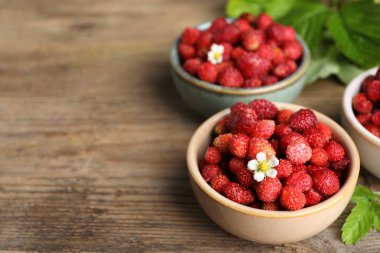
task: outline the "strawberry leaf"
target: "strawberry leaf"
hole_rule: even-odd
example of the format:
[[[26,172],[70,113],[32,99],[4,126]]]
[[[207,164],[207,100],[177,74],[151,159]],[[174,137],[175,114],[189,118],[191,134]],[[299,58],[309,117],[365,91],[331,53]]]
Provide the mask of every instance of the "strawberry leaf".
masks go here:
[[[242,13],[247,12],[256,15],[263,11],[264,3],[265,1],[260,0],[256,1],[252,0],[229,0],[226,6],[226,13],[228,17],[230,17],[234,18],[239,17]]]
[[[351,211],[350,215],[347,218],[345,223],[342,228],[342,241],[347,244],[354,244],[364,237],[371,227],[374,221],[374,217],[373,212],[372,205],[369,201],[364,201],[358,203]]]
[[[379,197],[380,196],[370,190],[366,187],[361,185],[357,185],[355,189],[353,194],[351,198],[351,201],[354,203],[358,203],[364,201],[376,201]]]
[[[375,216],[373,225],[374,229],[376,229],[380,234],[380,204],[378,203],[373,203],[374,214]]]

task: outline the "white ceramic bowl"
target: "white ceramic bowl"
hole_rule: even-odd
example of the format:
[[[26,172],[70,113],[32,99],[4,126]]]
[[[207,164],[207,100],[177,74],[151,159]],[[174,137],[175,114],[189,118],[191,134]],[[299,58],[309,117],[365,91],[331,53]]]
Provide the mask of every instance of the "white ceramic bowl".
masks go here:
[[[355,95],[359,93],[363,80],[369,75],[373,75],[377,72],[377,67],[376,67],[361,74],[351,81],[349,85],[346,87],[343,98],[342,111],[342,124],[347,131],[355,142],[358,149],[363,167],[380,179],[380,166],[376,156],[380,156],[380,138],[378,138],[365,129],[357,120],[354,114],[352,106],[352,99]]]
[[[203,178],[199,170],[198,163],[210,143],[213,128],[218,121],[225,115],[229,113],[229,109],[225,109],[206,120],[196,131],[192,137],[187,150],[187,160],[189,176],[193,191],[200,205],[208,216],[217,224],[230,233],[245,239],[258,242],[272,244],[279,244],[299,241],[314,236],[328,227],[341,215],[348,203],[355,188],[359,173],[360,167],[360,162],[358,152],[354,143],[348,134],[334,121],[321,113],[314,111],[319,121],[328,125],[332,130],[333,134],[333,138],[343,145],[348,156],[351,160],[347,175],[347,179],[339,191],[328,199],[314,206],[308,207],[295,211],[270,211],[253,208],[238,204],[226,198],[211,188]],[[279,109],[289,109],[296,111],[302,108],[298,105],[274,102]]]

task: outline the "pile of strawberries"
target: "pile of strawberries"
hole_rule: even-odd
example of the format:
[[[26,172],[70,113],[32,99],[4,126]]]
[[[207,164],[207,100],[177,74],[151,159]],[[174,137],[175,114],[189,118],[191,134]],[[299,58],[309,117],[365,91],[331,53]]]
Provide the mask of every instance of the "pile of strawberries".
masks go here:
[[[332,130],[325,124],[317,122],[317,116],[309,109],[302,109],[296,112],[286,109],[280,110],[272,103],[266,100],[261,99],[252,101],[248,104],[238,103],[230,108],[230,113],[219,121],[214,128],[214,137],[199,164],[201,174],[214,190],[222,194],[229,199],[238,203],[252,207],[267,210],[296,210],[317,204],[335,194],[344,182],[347,169],[350,163],[343,147],[336,141],[332,139]],[[267,159],[274,158],[278,161],[274,168],[278,173],[274,176],[267,176],[260,181],[255,179],[253,171],[249,169],[249,163],[257,157],[259,153],[264,154]],[[268,164],[264,161],[262,163],[264,170]]]
[[[302,44],[296,38],[296,32],[291,26],[284,26],[273,21],[271,17],[264,13],[260,14],[257,18],[250,14],[245,13],[230,24],[223,18],[218,18],[213,21],[210,27],[206,30],[201,31],[195,28],[186,28],[182,35],[178,46],[178,50],[182,60],[184,70],[198,78],[206,82],[218,84],[225,87],[243,88],[250,88],[270,85],[289,76],[296,71],[299,65],[303,51]],[[213,45],[223,46],[223,53],[219,62],[215,64],[208,59],[208,54]]]
[[[361,92],[354,96],[352,103],[354,111],[356,115],[357,120],[370,132],[377,137],[380,138],[380,66],[377,71],[376,75],[370,75],[365,78],[362,84],[361,88]]]

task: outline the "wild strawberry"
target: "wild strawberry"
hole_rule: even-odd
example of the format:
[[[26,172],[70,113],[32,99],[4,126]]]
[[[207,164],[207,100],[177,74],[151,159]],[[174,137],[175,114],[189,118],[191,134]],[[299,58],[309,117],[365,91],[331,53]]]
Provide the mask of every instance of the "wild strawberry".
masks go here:
[[[264,30],[273,23],[273,21],[271,17],[267,14],[266,13],[262,13],[258,16],[257,21],[257,25],[260,30]]]
[[[234,20],[234,25],[236,25],[242,33],[243,32],[244,32],[248,30],[251,30],[252,28],[250,24],[250,22],[245,19],[241,18],[238,19],[237,18],[235,22]]]
[[[230,181],[226,175],[222,174],[219,174],[215,176],[211,179],[210,185],[214,190],[218,192],[222,192],[227,185]]]
[[[237,67],[241,72],[245,78],[248,78],[265,76],[268,72],[271,66],[271,65],[270,61],[266,60],[267,59],[262,58],[255,53],[244,53],[237,61]]]
[[[216,137],[213,142],[213,146],[217,147],[222,153],[227,153],[229,152],[230,142],[233,136],[231,133],[226,133],[228,134],[222,134]]]
[[[229,168],[232,173],[235,174],[242,169],[245,169],[247,164],[247,163],[244,159],[236,157],[232,157],[230,161],[229,162]]]
[[[250,13],[242,13],[239,18],[239,19],[243,19],[249,22],[250,23],[252,23],[256,21],[256,17],[254,16]]]
[[[367,87],[367,91],[366,94],[368,99],[373,102],[379,102],[380,100],[380,80],[375,80],[371,82],[370,82]]]
[[[297,188],[303,192],[307,191],[312,188],[313,183],[312,179],[306,172],[302,171],[297,171],[299,172],[295,172],[292,174],[286,179],[285,186],[291,186]]]
[[[223,17],[218,17],[220,18],[216,18],[212,23],[209,29],[209,30],[212,34],[213,32],[221,30],[227,26],[228,24],[225,18]]]
[[[218,75],[218,71],[216,66],[210,62],[205,62],[201,64],[198,70],[198,77],[203,81],[211,83],[215,83],[217,81]]]
[[[297,188],[289,186],[287,186],[283,188],[282,193],[280,199],[280,203],[285,209],[293,211],[298,210],[305,206],[306,202],[306,198],[302,191]]]
[[[366,93],[368,89],[368,85],[377,78],[373,75],[370,75],[368,76],[363,80],[362,84],[361,89],[363,93]]]
[[[330,127],[323,123],[317,123],[315,127],[316,128],[322,133],[325,138],[326,141],[329,141],[332,137],[332,132]]]
[[[204,59],[207,57],[207,53],[211,45],[212,41],[212,36],[211,32],[206,31],[202,31],[196,43],[197,52],[196,53],[199,58]]]
[[[224,42],[232,44],[234,44],[239,40],[241,33],[240,29],[234,24],[229,24],[218,32],[217,33],[213,33],[213,38],[216,43],[220,43]]]
[[[281,79],[285,78],[285,77],[289,76],[289,72],[290,73],[288,68],[286,64],[285,63],[281,63],[274,67],[274,69],[272,71],[275,76]]]
[[[274,134],[275,128],[275,122],[272,120],[259,120],[253,127],[250,136],[254,138],[261,138],[268,139]]]
[[[292,133],[292,131],[290,127],[289,126],[278,124],[280,125],[276,125],[275,131],[275,135],[280,138],[285,136],[291,133]]]
[[[181,37],[181,43],[187,44],[192,46],[193,45],[196,43],[200,35],[200,31],[198,29],[190,27],[189,27],[185,29]]]
[[[231,116],[227,115],[222,118],[222,119],[217,122],[214,128],[214,132],[216,135],[220,135],[228,132],[229,130],[228,128],[230,117]]]
[[[345,156],[344,158],[340,160],[335,162],[331,162],[330,164],[330,168],[335,171],[338,171],[347,169],[350,163],[351,162],[349,158]]]
[[[236,68],[232,67],[227,67],[219,74],[218,81],[221,86],[228,87],[235,87],[233,88],[241,87],[243,86],[244,80],[243,76],[241,74]]]
[[[253,178],[252,172],[249,169],[245,168],[240,170],[236,173],[236,178],[238,183],[242,186],[246,188],[251,188],[253,184],[254,179]]]
[[[193,58],[195,55],[195,49],[194,47],[184,43],[180,43],[178,46],[178,51],[182,59],[185,60]]]
[[[296,39],[296,31],[290,26],[285,26],[283,29],[283,37],[285,41],[291,41]]]
[[[353,97],[353,102],[352,100],[354,110],[361,114],[363,114],[370,113],[372,110],[373,109],[373,105],[371,101],[367,99],[366,95],[363,93],[359,93]]]
[[[301,44],[298,41],[295,40],[291,41],[286,41],[282,47],[284,53],[289,59],[293,60],[297,60],[301,57],[303,53],[303,49]]]
[[[210,182],[214,176],[215,176],[222,173],[222,171],[220,167],[216,165],[210,164],[211,165],[206,165],[203,169],[201,173],[203,178],[204,178],[206,182]]]
[[[222,159],[221,153],[219,149],[215,147],[208,147],[205,153],[204,159],[210,164],[217,164],[221,162],[221,157]]]
[[[287,58],[283,50],[280,48],[276,46],[272,47],[272,53],[273,57],[272,59],[272,63],[274,66],[279,64],[282,63],[286,62]]]
[[[274,120],[276,117],[278,109],[277,108],[273,103],[267,100],[263,99],[258,99],[251,101],[248,105],[250,106],[249,107],[255,111],[258,117],[258,119],[267,119]]]
[[[292,115],[293,115],[293,111],[288,109],[282,109],[284,110],[280,110],[277,115],[277,123],[280,124],[285,125],[289,125],[289,120]]]
[[[254,110],[248,108],[243,111],[236,112],[231,114],[230,127],[232,133],[240,133],[249,135],[252,131],[253,127],[257,120],[257,116]]]
[[[294,130],[300,132],[302,132],[309,128],[311,128],[315,126],[317,122],[317,118],[313,111],[309,109],[301,109],[293,114],[289,120],[290,127]]]
[[[271,178],[267,177],[262,181],[258,183],[256,190],[257,197],[262,201],[265,202],[272,202],[276,201],[280,194],[282,189],[282,185],[279,179],[277,178]]]
[[[269,144],[268,140],[261,138],[252,138],[250,141],[247,157],[249,159],[253,159],[256,157],[257,153],[261,152],[265,153],[267,158],[271,158],[272,157],[276,154],[274,149],[270,143]]]
[[[260,44],[264,43],[265,39],[265,35],[262,31],[258,30],[248,30],[244,32],[243,32],[241,36],[241,42],[244,48],[248,51],[255,51],[260,45]]]
[[[242,55],[246,53],[246,51],[242,48],[238,46],[239,47],[235,47],[232,51],[231,54],[231,58],[235,61],[237,61]]]
[[[207,164],[208,166],[208,162],[204,159],[202,158],[199,162],[198,167],[199,165],[199,170],[202,171],[203,171],[203,169]]]
[[[243,86],[243,87],[247,88],[251,88],[260,87],[262,85],[262,81],[260,79],[256,78],[248,78],[250,79],[245,79]]]
[[[313,178],[313,187],[319,192],[326,196],[329,196],[335,193],[339,190],[340,186],[339,180],[335,173],[332,171],[328,169],[322,169],[315,172],[314,171]]]
[[[193,58],[185,61],[183,65],[183,69],[192,75],[196,75],[201,64],[202,64],[202,60],[199,58]]]
[[[232,138],[230,144],[230,150],[231,154],[235,156],[240,158],[244,158],[246,155],[248,150],[250,138],[247,135],[243,134],[234,134]]]
[[[280,146],[283,151],[286,152],[287,147],[292,143],[307,143],[307,140],[301,135],[295,132],[291,132],[290,134],[283,136],[280,140]]]
[[[310,159],[310,162],[314,165],[319,166],[323,166],[327,165],[328,161],[328,155],[326,151],[323,148],[319,147],[317,148],[312,149],[312,155]]]
[[[265,210],[276,211],[280,210],[280,207],[278,203],[276,202],[265,202],[262,204],[262,208],[261,209]]]
[[[260,45],[256,51],[258,55],[262,58],[266,59],[270,61],[272,61],[274,56],[273,55],[273,51],[271,46],[267,44],[260,44]]]
[[[250,204],[254,202],[254,196],[251,191],[241,186],[237,183],[230,182],[225,186],[224,191],[225,196],[229,199],[240,204],[246,205]]]
[[[345,156],[345,152],[343,147],[338,143],[335,141],[331,140],[326,144],[324,148],[328,155],[328,158],[330,162],[333,162],[341,160]]]
[[[234,63],[231,61],[227,60],[215,65],[217,67],[218,73],[218,78],[220,74],[228,68],[234,67]]]
[[[257,202],[254,202],[248,206],[252,207],[251,208],[261,209],[262,203],[259,201],[255,201]]]
[[[293,167],[293,172],[302,171],[307,171],[307,167],[303,164],[296,164],[292,165]]]
[[[312,152],[312,151],[309,145],[305,143],[301,142],[292,142],[294,143],[290,143],[286,149],[286,158],[293,164],[299,164],[306,163],[311,158]]]
[[[380,127],[380,110],[379,110],[373,114],[372,119],[372,123],[377,126]]]
[[[279,160],[279,164],[276,168],[277,172],[277,178],[282,179],[284,179],[290,176],[293,172],[293,167],[291,163],[287,160],[285,159],[281,159]]]
[[[281,43],[285,40],[284,27],[280,24],[276,23],[272,23],[267,29],[266,31],[269,38],[274,39],[277,43]]]
[[[287,60],[285,63],[285,64],[287,67],[289,74],[289,75],[293,73],[297,70],[298,67],[297,63],[293,60]]]
[[[246,111],[250,109],[248,105],[242,102],[238,102],[236,103],[230,107],[231,115],[241,112],[242,112]]]
[[[379,138],[380,138],[380,127],[377,126],[372,124],[368,124],[364,126],[369,132]]]
[[[272,146],[275,151],[275,152],[278,157],[281,156],[282,150],[281,152],[279,141],[278,139],[270,139],[269,142]]]
[[[306,170],[309,175],[313,176],[313,174],[317,171],[321,170],[322,169],[326,169],[328,168],[323,166],[307,165]]]
[[[303,133],[303,135],[307,140],[311,148],[316,148],[320,147],[320,148],[324,147],[327,142],[324,135],[316,128],[307,128]]]
[[[359,122],[362,126],[363,125],[367,124],[371,122],[372,114],[370,113],[366,113],[368,114],[360,114],[356,116],[356,118]]]
[[[321,202],[322,198],[321,194],[320,194],[315,190],[312,187],[311,189],[305,192],[306,202],[306,206],[312,206],[317,204]]]
[[[278,82],[278,78],[274,76],[270,75],[266,76],[261,78],[261,79],[264,86],[271,85],[277,82]]]

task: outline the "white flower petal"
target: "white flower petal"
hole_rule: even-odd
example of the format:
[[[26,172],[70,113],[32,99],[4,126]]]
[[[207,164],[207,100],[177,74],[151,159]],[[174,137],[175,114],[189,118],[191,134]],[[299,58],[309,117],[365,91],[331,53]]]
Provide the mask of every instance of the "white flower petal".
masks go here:
[[[217,50],[218,53],[223,54],[224,52],[224,46],[222,45],[218,45]]]
[[[212,44],[211,47],[211,51],[214,52],[218,52],[219,47],[220,46],[216,44]]]
[[[255,181],[260,182],[264,180],[265,176],[265,174],[263,172],[259,171],[260,172],[255,172],[254,175],[254,180],[257,180]]]
[[[211,51],[209,51],[207,55],[208,57],[208,61],[210,61],[214,59],[214,53]]]
[[[275,178],[277,175],[277,170],[273,169],[270,169],[266,171],[266,176],[271,178]]]
[[[262,152],[258,152],[260,153],[257,153],[256,157],[257,161],[261,162],[266,160],[266,154]]]
[[[279,165],[279,161],[274,155],[273,157],[269,159],[268,164],[270,167],[275,167]]]
[[[254,171],[258,170],[258,167],[259,165],[257,160],[250,160],[247,165],[248,169],[252,171]]]

